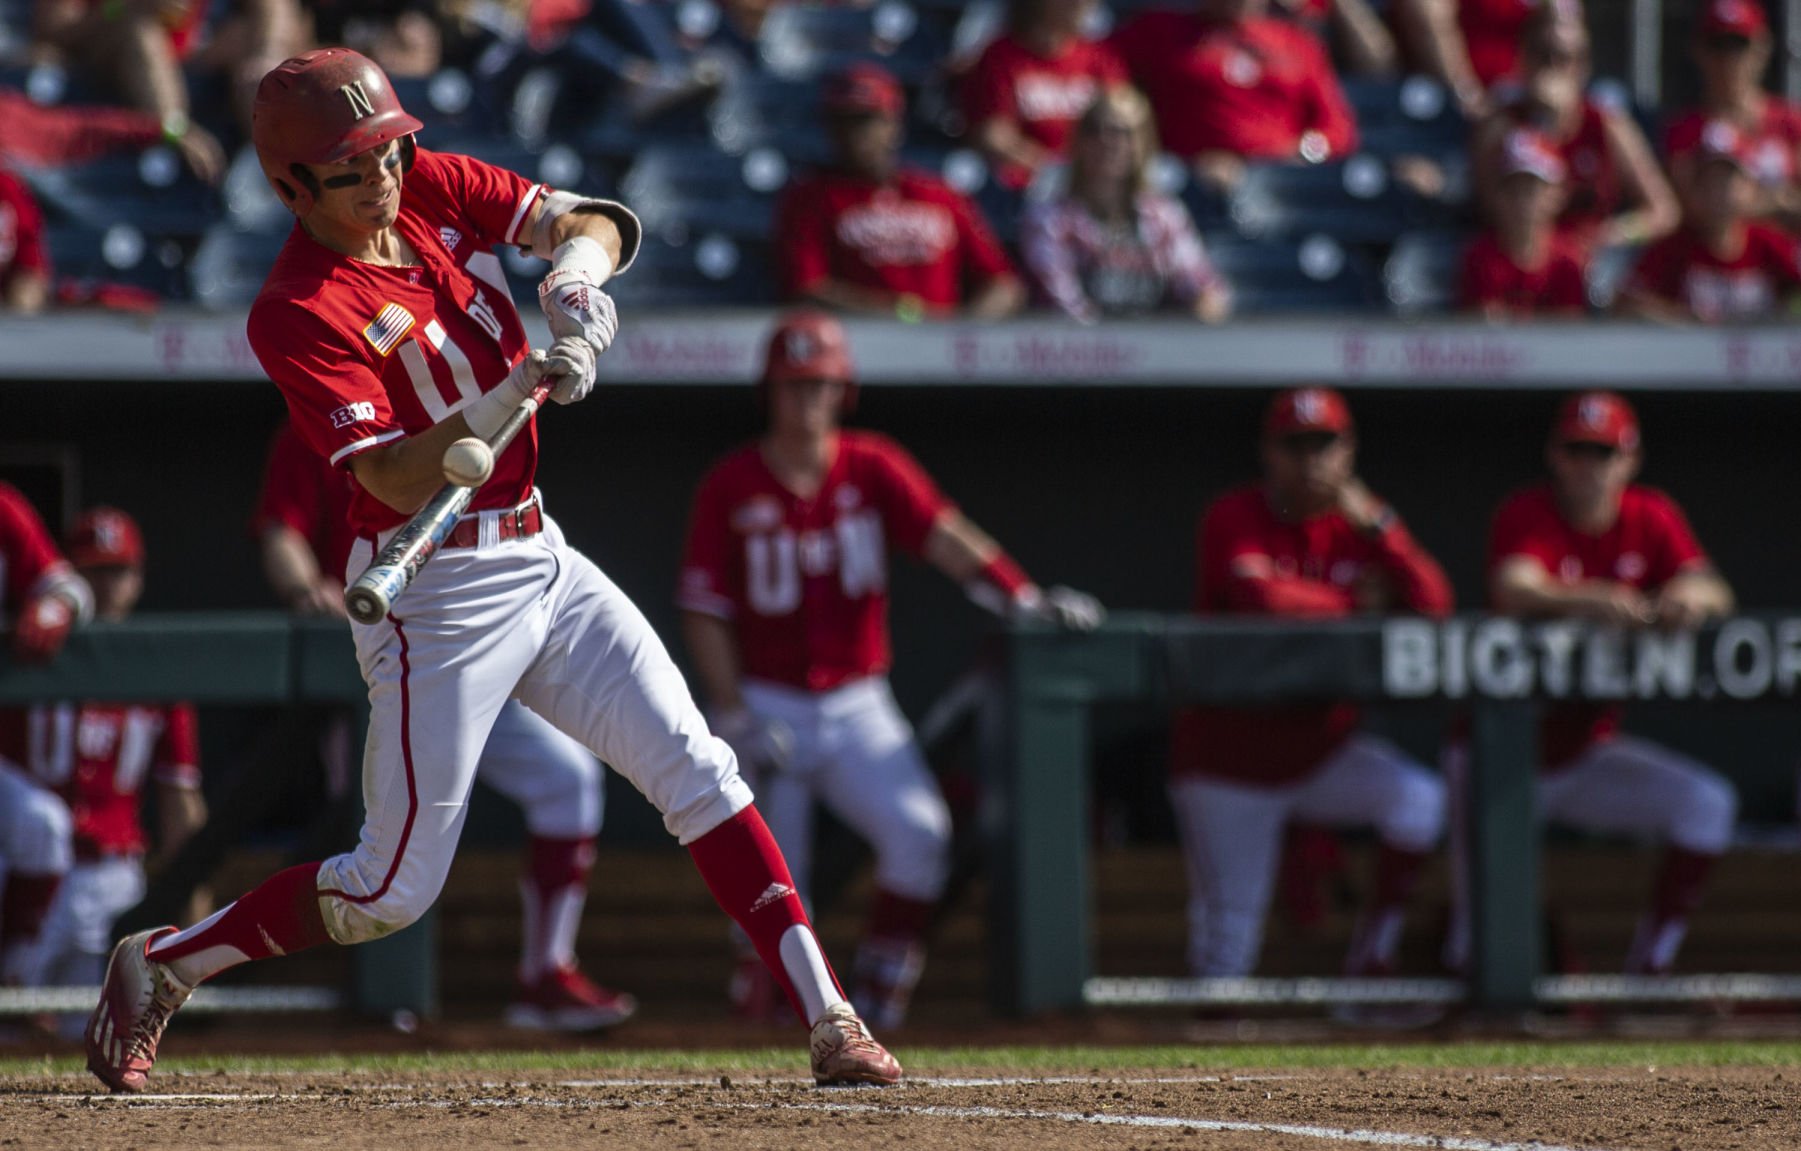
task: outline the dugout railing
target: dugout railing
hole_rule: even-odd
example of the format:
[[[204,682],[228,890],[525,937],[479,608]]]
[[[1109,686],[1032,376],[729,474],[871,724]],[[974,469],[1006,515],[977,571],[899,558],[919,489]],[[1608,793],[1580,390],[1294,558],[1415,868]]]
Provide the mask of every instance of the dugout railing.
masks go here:
[[[1022,625],[1006,636],[1003,684],[986,713],[987,811],[994,885],[992,999],[997,1009],[1012,1014],[1122,1004],[1299,1004],[1345,1002],[1468,1003],[1477,1009],[1510,1012],[1552,1003],[1801,999],[1801,978],[1744,973],[1666,978],[1547,976],[1540,970],[1539,831],[1533,813],[1536,703],[1546,699],[1745,704],[1794,701],[1801,678],[1801,616],[1755,614],[1732,618],[1698,632],[1622,632],[1566,622],[1529,623],[1498,617],[1462,616],[1441,622],[1405,617],[1306,623],[1120,613],[1089,634]],[[1107,702],[1253,704],[1313,699],[1448,704],[1468,709],[1471,759],[1472,966],[1467,980],[1230,979],[1104,978],[1094,976],[1089,845],[1090,710]]]
[[[238,613],[143,613],[125,622],[92,624],[75,632],[58,658],[44,666],[23,666],[0,657],[0,707],[61,700],[189,701],[202,705],[327,705],[347,708],[355,718],[358,749],[367,714],[367,695],[344,623],[269,612]],[[385,1018],[405,1011],[421,1017],[435,1014],[438,1000],[435,920],[430,913],[410,928],[352,950],[348,989],[300,986],[208,986],[197,991],[187,1010],[229,1012],[311,1012],[348,1007]],[[0,989],[0,1016],[88,1010],[94,1002],[95,988]]]

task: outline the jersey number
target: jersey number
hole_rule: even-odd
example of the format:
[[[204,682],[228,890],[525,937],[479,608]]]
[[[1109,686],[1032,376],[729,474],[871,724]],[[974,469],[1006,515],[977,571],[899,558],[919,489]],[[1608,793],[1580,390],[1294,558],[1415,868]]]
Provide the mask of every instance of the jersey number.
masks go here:
[[[758,615],[775,616],[793,613],[801,604],[803,578],[826,574],[836,565],[843,594],[853,600],[885,589],[886,560],[881,521],[872,510],[842,514],[829,531],[809,531],[798,534],[786,528],[774,533],[746,537],[746,588],[749,605]]]

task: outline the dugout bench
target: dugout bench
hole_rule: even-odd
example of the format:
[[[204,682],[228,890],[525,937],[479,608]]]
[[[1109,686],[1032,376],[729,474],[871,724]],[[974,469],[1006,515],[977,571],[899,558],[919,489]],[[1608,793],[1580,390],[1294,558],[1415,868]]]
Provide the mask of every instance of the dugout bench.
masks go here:
[[[1094,632],[1076,634],[1042,625],[1018,625],[1006,635],[1003,684],[983,716],[991,865],[995,896],[991,999],[998,1010],[1015,1015],[1101,1005],[1381,1002],[1468,1003],[1476,1009],[1510,1014],[1543,1003],[1582,1001],[1776,1000],[1801,998],[1801,979],[1741,974],[1648,979],[1621,976],[1543,977],[1540,969],[1539,832],[1533,813],[1537,700],[1792,702],[1801,686],[1801,618],[1771,614],[1734,617],[1696,633],[1621,632],[1564,621],[1534,623],[1470,614],[1439,622],[1408,617],[1304,622],[1120,613]],[[1092,978],[1088,789],[1090,707],[1103,702],[1251,704],[1306,699],[1454,703],[1469,711],[1472,771],[1473,962],[1469,980],[1199,980]]]

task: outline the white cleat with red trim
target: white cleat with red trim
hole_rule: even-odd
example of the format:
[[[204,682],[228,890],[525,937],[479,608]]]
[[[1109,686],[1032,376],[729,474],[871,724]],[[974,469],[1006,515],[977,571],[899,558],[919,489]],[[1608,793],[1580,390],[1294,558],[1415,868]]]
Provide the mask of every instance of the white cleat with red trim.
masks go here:
[[[142,1092],[147,1085],[147,1076],[156,1060],[158,1045],[170,1016],[186,1002],[193,990],[179,981],[167,966],[148,959],[147,950],[152,941],[178,929],[164,926],[128,936],[117,944],[110,957],[100,1000],[89,1021],[85,1033],[88,1069],[115,1092]]]
[[[901,1080],[903,1070],[897,1060],[876,1040],[849,1004],[841,1003],[828,1009],[812,1027],[810,1039],[812,1070],[818,1086],[893,1085]]]

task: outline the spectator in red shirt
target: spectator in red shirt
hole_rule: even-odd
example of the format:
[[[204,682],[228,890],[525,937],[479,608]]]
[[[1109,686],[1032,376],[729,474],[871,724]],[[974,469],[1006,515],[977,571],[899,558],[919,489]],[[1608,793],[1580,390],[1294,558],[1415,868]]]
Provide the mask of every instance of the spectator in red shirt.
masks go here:
[[[78,105],[46,106],[37,104],[21,91],[0,86],[0,164],[51,166],[79,163],[117,151],[134,151],[171,141],[154,115],[134,108]],[[223,166],[223,155],[215,140],[201,128],[172,139],[189,168],[200,178],[209,182],[217,178]]]
[[[50,261],[45,241],[42,215],[28,188],[14,175],[0,165],[0,310],[30,314],[42,310],[50,296]]]
[[[898,166],[903,96],[895,77],[877,65],[858,63],[828,80],[821,100],[837,161],[833,167],[795,182],[778,206],[775,230],[786,292],[792,298],[846,310],[916,319],[964,316],[993,320],[1017,312],[1024,302],[1024,287],[975,205],[933,175]]]
[[[1578,16],[1553,3],[1535,10],[1522,33],[1522,71],[1517,84],[1510,85],[1498,110],[1476,128],[1471,151],[1473,183],[1487,218],[1494,218],[1501,140],[1513,127],[1535,127],[1561,153],[1569,172],[1568,192],[1559,223],[1587,248],[1639,245],[1671,233],[1681,221],[1678,202],[1645,138],[1629,115],[1591,99],[1585,92],[1590,78],[1589,34]]]
[[[1010,187],[1023,188],[1042,166],[1065,156],[1077,120],[1103,89],[1125,82],[1125,69],[1108,46],[1085,39],[1081,32],[1095,0],[1009,0],[1007,30],[986,47],[963,86],[965,113],[971,134],[988,159],[997,177]]]
[[[1764,319],[1781,312],[1801,288],[1795,237],[1751,217],[1760,196],[1751,170],[1754,144],[1731,125],[1719,120],[1708,126],[1700,141],[1691,214],[1684,229],[1647,249],[1619,301],[1621,312],[1646,318],[1711,323]]]
[[[1111,89],[1096,100],[1080,121],[1067,174],[1067,190],[1059,199],[1034,204],[1024,217],[1022,245],[1024,256],[1042,296],[1072,318],[1087,323],[1106,315],[1141,314],[1173,305],[1185,309],[1204,322],[1219,322],[1231,311],[1230,287],[1212,266],[1188,212],[1181,202],[1149,187],[1148,170],[1157,152],[1154,122],[1147,101],[1131,87]]]
[[[1394,970],[1404,909],[1421,865],[1440,840],[1445,820],[1445,790],[1436,776],[1386,740],[1357,732],[1360,712],[1348,701],[1253,708],[1195,707],[1178,715],[1172,738],[1170,792],[1189,872],[1189,967],[1196,977],[1248,976],[1255,967],[1285,825],[1375,826],[1381,843],[1373,908],[1356,934],[1346,968],[1353,974],[1378,974]],[[1333,619],[1371,611],[1406,611],[1443,617],[1453,602],[1443,569],[1412,539],[1395,511],[1356,476],[1354,427],[1344,397],[1329,389],[1305,388],[1279,394],[1266,413],[1261,452],[1264,479],[1229,491],[1208,507],[1199,526],[1195,611],[1202,613]]]
[[[1630,403],[1613,392],[1590,392],[1571,397],[1561,408],[1545,451],[1550,481],[1515,492],[1496,511],[1490,538],[1489,589],[1494,610],[1513,616],[1588,621],[1605,627],[1690,629],[1733,610],[1733,593],[1708,559],[1677,503],[1660,491],[1634,484],[1641,461],[1639,424]],[[1541,717],[1535,807],[1545,820],[1591,832],[1654,836],[1668,844],[1648,913],[1641,921],[1625,962],[1628,973],[1659,974],[1670,971],[1709,871],[1730,844],[1738,804],[1733,787],[1714,771],[1678,752],[1620,732],[1620,706],[1575,702],[1546,704]],[[1460,867],[1447,960],[1461,969],[1469,946]],[[1465,791],[1467,752],[1455,744],[1447,753],[1447,772],[1454,795]],[[1453,854],[1462,861],[1460,821],[1453,820]]]
[[[1141,13],[1116,33],[1111,42],[1156,112],[1160,137],[1166,149],[1192,163],[1201,178],[1217,187],[1229,188],[1238,182],[1247,161],[1272,160],[1319,162],[1353,153],[1359,144],[1355,118],[1324,50],[1316,39],[1290,22],[1266,15],[1267,0],[1200,0],[1191,12],[1157,11]]]
[[[1665,138],[1665,152],[1673,182],[1687,210],[1692,210],[1701,137],[1708,124],[1717,120],[1731,125],[1748,139],[1748,160],[1760,194],[1753,214],[1770,217],[1792,230],[1801,230],[1801,106],[1765,90],[1761,85],[1771,57],[1772,40],[1764,10],[1755,0],[1709,0],[1697,22],[1693,53],[1700,74],[1702,90],[1700,104],[1671,120]]]
[[[1532,129],[1516,128],[1503,138],[1499,164],[1500,184],[1495,190],[1493,227],[1479,234],[1466,251],[1461,278],[1461,307],[1491,320],[1548,315],[1581,315],[1587,306],[1584,252],[1557,231],[1556,220],[1568,171],[1559,153]]]
[[[1476,120],[1491,111],[1490,89],[1499,82],[1515,76],[1521,68],[1520,41],[1525,24],[1541,3],[1566,7],[1576,20],[1582,19],[1577,0],[1396,0],[1393,11],[1407,54],[1417,67],[1449,87],[1467,119]]]

